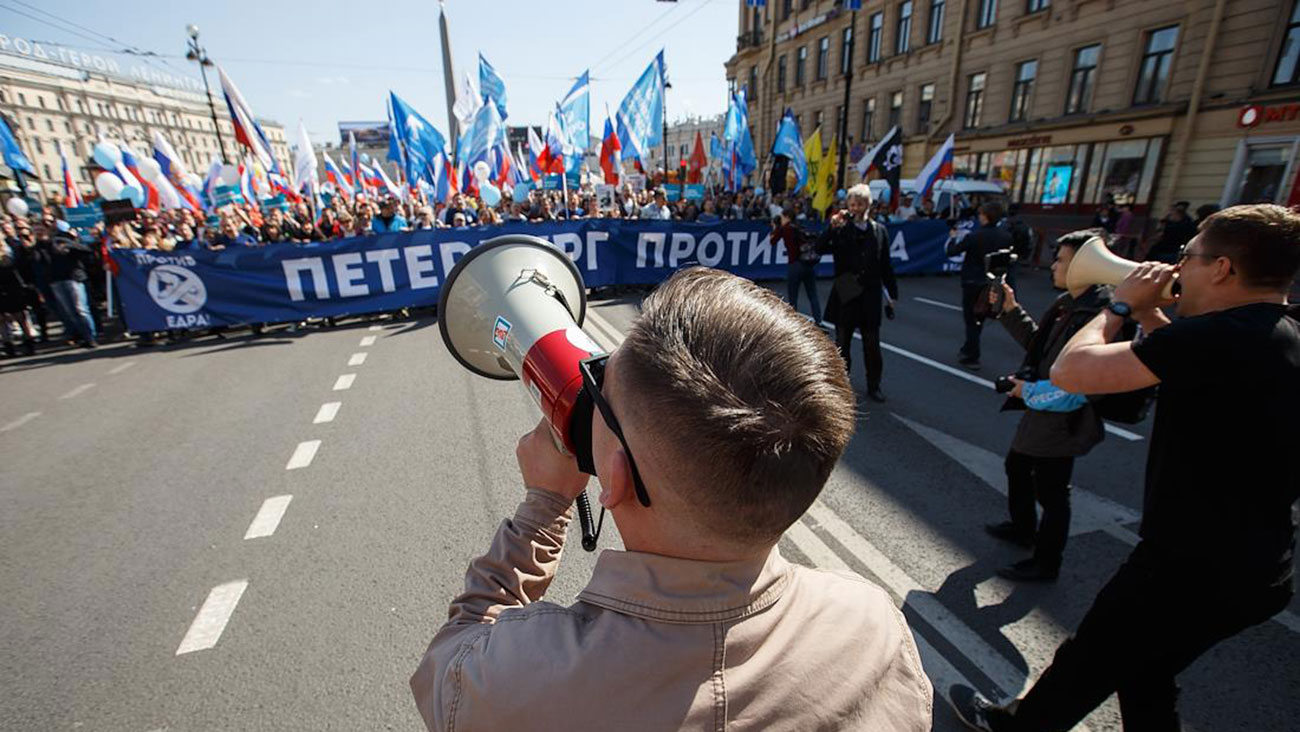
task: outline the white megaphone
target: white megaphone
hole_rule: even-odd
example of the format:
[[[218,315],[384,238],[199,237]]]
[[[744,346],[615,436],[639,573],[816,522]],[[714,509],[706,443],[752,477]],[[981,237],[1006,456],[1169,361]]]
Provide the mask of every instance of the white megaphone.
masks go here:
[[[586,291],[580,272],[568,256],[539,237],[514,234],[493,238],[468,251],[452,268],[441,290],[438,315],[441,335],[452,356],[471,372],[497,380],[519,379],[550,425],[557,446],[575,457],[582,472],[594,475],[590,430],[593,404],[583,388],[580,361],[605,352],[580,327],[586,316]],[[594,550],[597,541],[586,493],[577,498],[584,549]]]
[[[1084,289],[1095,284],[1118,285],[1140,264],[1121,257],[1112,252],[1101,237],[1094,237],[1086,242],[1074,255],[1066,275],[1066,285],[1069,290]],[[1174,299],[1176,276],[1166,286],[1161,294],[1163,299],[1169,300]]]

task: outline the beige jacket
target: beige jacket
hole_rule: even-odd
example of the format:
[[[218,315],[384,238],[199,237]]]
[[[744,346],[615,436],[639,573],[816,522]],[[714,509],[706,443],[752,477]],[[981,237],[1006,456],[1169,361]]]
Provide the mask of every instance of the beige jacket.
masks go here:
[[[903,617],[883,590],[865,580],[792,566],[774,548],[765,559],[726,563],[693,561],[635,552],[604,551],[580,600],[568,608],[541,601],[558,564],[570,516],[569,506],[556,494],[530,489],[513,518],[503,522],[488,553],[472,562],[467,572],[465,592],[450,604],[450,621],[438,631],[410,683],[419,709],[429,730],[873,730],[930,730],[932,690]]]

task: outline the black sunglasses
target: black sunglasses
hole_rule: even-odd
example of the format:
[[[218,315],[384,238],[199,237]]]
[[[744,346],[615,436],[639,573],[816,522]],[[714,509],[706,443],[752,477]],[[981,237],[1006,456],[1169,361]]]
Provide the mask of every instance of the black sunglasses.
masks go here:
[[[648,507],[651,502],[623,432],[609,404],[603,397],[601,390],[603,384],[606,364],[609,358],[608,353],[581,360],[579,366],[583,381],[583,387],[585,392],[599,411],[606,424],[618,439],[628,459],[632,472],[636,494],[641,505]]]

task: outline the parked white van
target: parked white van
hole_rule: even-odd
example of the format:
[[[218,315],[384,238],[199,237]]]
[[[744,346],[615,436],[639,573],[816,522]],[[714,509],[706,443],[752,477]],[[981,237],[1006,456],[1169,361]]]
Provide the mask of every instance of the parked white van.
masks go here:
[[[963,179],[944,179],[936,182],[931,194],[935,201],[936,210],[947,217],[950,203],[955,195],[955,217],[963,208],[976,208],[986,202],[992,201],[1001,204],[1005,210],[1010,201],[1001,186],[995,182]],[[889,184],[881,178],[869,182],[874,200],[885,201],[890,199]],[[903,179],[899,182],[903,192],[915,194],[916,184],[914,179]],[[919,209],[920,201],[915,199],[912,204]]]

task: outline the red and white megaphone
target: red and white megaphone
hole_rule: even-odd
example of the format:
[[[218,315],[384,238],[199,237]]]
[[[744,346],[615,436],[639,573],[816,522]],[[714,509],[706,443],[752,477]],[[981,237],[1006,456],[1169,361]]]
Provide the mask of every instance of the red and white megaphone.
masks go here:
[[[453,357],[471,372],[497,380],[521,379],[527,393],[536,402],[550,426],[557,446],[575,457],[582,472],[594,475],[591,448],[592,403],[583,389],[580,361],[604,352],[581,328],[586,313],[586,290],[580,272],[568,256],[541,238],[513,233],[491,239],[470,250],[454,266],[442,287],[439,305],[439,327],[443,340]],[[595,550],[596,539],[588,499],[584,492],[577,500],[585,550]]]

